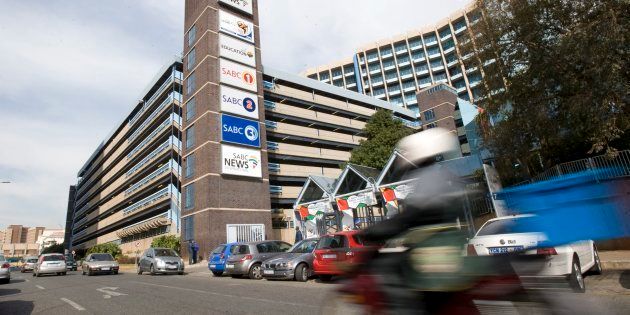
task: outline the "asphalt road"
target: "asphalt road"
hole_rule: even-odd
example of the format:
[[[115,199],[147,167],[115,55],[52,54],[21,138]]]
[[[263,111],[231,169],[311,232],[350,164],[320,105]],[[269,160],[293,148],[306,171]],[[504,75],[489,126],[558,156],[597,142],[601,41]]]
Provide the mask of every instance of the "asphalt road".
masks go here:
[[[67,276],[47,276],[39,278],[32,277],[30,273],[24,274],[14,271],[11,283],[0,285],[0,314],[28,314],[35,313],[58,314],[86,313],[97,314],[186,314],[213,313],[236,314],[320,314],[329,297],[334,294],[335,284],[322,283],[314,280],[304,283],[285,281],[277,281],[234,279],[228,277],[214,278],[204,268],[200,268],[183,276],[175,275],[163,276],[137,275],[131,272],[127,272],[117,275],[83,276],[78,272],[69,272]],[[566,304],[571,313],[630,314],[630,272],[610,271],[601,276],[587,276],[587,293],[564,295],[562,304]]]

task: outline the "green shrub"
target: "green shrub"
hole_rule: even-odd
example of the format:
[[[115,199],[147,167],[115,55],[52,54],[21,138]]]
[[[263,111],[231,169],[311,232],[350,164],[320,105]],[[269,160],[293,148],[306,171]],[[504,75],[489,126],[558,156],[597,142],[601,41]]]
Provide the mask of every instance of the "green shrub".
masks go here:
[[[108,253],[110,254],[116,259],[122,255],[122,251],[118,245],[114,243],[105,243],[103,244],[99,244],[94,246],[87,251],[87,254],[96,253]]]
[[[180,253],[180,238],[175,235],[163,235],[153,239],[151,246],[151,247],[158,248],[169,248],[174,250],[178,253]]]

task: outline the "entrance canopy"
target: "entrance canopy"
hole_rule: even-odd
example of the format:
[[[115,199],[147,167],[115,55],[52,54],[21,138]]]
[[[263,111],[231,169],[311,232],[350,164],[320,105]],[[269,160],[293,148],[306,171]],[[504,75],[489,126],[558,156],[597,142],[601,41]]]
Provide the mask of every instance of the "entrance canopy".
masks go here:
[[[322,176],[310,175],[309,176],[298,196],[294,205],[294,209],[298,210],[301,220],[305,220],[307,216],[312,216],[329,212],[332,212],[332,208],[331,201],[336,184],[337,179]]]

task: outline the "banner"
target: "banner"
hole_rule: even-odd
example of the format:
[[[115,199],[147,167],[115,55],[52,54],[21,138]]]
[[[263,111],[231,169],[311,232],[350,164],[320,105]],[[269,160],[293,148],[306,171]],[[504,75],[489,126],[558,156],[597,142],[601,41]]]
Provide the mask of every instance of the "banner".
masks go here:
[[[341,198],[337,198],[336,203],[337,201],[338,209],[341,211],[352,209],[356,209],[360,205],[369,206],[376,205],[377,201],[376,197],[373,192],[363,192],[357,194]]]
[[[255,43],[254,34],[254,28],[253,23],[244,19],[231,14],[223,10],[219,10],[219,31],[220,31],[251,43]]]
[[[222,174],[224,174],[262,178],[262,173],[261,169],[262,165],[261,160],[261,155],[259,150],[248,149],[224,144],[221,144],[222,164]]]
[[[221,131],[222,141],[237,144],[246,145],[244,146],[260,147],[260,135],[259,122],[225,114],[221,114]]]
[[[220,72],[219,74],[220,82],[244,89],[254,92],[257,92],[257,88],[256,69],[249,67],[230,61],[226,59],[220,58]]]
[[[219,0],[220,3],[223,3],[229,6],[241,11],[249,14],[253,14],[253,9],[252,0]]]
[[[254,67],[256,66],[255,49],[254,45],[249,44],[226,35],[219,34],[219,55],[228,59],[235,61]]]
[[[258,108],[258,96],[255,94],[221,85],[220,88],[220,97],[221,111],[256,119],[259,119]]]

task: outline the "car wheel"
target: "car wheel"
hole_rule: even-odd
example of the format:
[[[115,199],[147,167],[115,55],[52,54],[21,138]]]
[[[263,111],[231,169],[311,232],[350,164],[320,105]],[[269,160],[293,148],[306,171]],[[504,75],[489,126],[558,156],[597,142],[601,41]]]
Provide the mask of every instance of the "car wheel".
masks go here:
[[[581,267],[579,259],[576,255],[575,257],[574,255],[571,267],[571,273],[569,276],[569,282],[574,292],[581,293],[585,293],[585,286],[584,279],[581,272]]]
[[[183,270],[182,272],[178,272],[178,275],[184,275],[184,274]]]
[[[84,269],[82,269],[82,275],[86,275],[86,273]]]
[[[212,271],[212,274],[216,277],[220,277],[223,273],[224,272],[216,271]]]
[[[600,258],[598,252],[598,251],[594,244],[593,249],[594,259],[594,263],[593,267],[589,270],[592,274],[598,275],[602,275],[602,269],[603,271]]]
[[[305,282],[309,279],[308,278],[309,269],[307,265],[303,263],[303,264],[298,265],[295,272],[295,279],[296,281]]]
[[[261,264],[257,264],[259,263],[255,264],[250,268],[249,274],[249,278],[251,279],[258,280],[262,279],[262,271]]]
[[[151,265],[150,268],[150,273],[151,275],[155,275],[156,274],[154,266],[155,265]]]
[[[332,275],[319,275],[320,280],[324,282],[327,282],[331,281],[332,277]]]
[[[94,273],[90,270],[92,269],[88,269],[87,274],[88,276],[92,276],[93,274]]]
[[[112,272],[114,273],[112,274],[117,275],[119,271],[117,270]]]
[[[67,272],[62,272],[61,275],[65,276],[66,274],[67,276]]]

